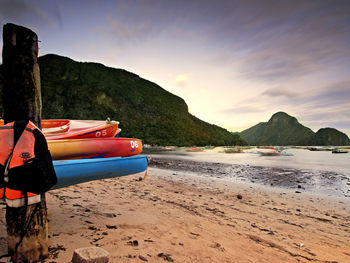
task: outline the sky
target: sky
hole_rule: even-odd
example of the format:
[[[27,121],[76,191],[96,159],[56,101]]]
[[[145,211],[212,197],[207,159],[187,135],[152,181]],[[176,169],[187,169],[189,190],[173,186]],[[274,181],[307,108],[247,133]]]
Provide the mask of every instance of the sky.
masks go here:
[[[125,69],[157,84],[166,90],[184,99],[188,106],[189,112],[202,120],[225,128],[231,131],[241,131],[261,122],[266,122],[276,112],[283,111],[297,118],[299,122],[316,132],[319,128],[332,127],[350,135],[350,1],[344,0],[73,0],[0,0],[1,44],[2,40],[2,26],[6,23],[13,23],[27,27],[37,33],[39,40],[39,56],[51,53],[69,57],[77,61],[98,62],[111,67]]]

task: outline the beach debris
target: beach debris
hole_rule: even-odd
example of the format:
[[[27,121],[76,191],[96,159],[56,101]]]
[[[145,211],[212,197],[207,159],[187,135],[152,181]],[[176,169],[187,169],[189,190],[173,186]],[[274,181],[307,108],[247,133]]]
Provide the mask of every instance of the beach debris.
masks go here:
[[[58,258],[58,255],[60,251],[66,251],[66,248],[62,245],[57,244],[56,246],[49,246],[48,251],[50,255],[49,256],[50,259],[54,259]]]
[[[213,242],[215,243],[209,246],[212,248],[214,248],[220,250],[222,252],[226,251],[225,250],[225,248],[221,246],[221,244],[217,242]]]
[[[170,262],[174,262],[174,260],[172,259],[170,254],[159,253],[158,256],[158,257],[162,258],[167,261]]]
[[[267,228],[263,228],[265,229],[259,229],[262,231],[268,232],[268,234],[273,235],[274,235],[274,232],[271,230]]]
[[[110,254],[105,250],[99,247],[86,247],[84,248],[79,248],[75,250],[73,254],[72,261],[74,263],[107,263],[109,262]]]
[[[107,225],[105,226],[109,229],[116,229],[119,228],[115,225]]]
[[[241,194],[237,194],[237,199],[242,199],[243,198]]]
[[[148,261],[148,259],[141,255],[139,255],[139,259],[146,262]]]
[[[103,215],[109,218],[113,218],[117,217],[117,215],[113,213],[104,213]]]
[[[137,240],[132,240],[134,241],[128,241],[127,244],[133,246],[133,247],[137,247],[139,244]]]

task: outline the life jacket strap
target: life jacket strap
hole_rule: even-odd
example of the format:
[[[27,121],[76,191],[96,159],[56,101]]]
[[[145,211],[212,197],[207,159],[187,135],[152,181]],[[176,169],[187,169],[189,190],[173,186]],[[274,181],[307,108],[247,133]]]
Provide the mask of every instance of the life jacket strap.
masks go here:
[[[30,205],[41,202],[41,195],[37,195],[29,197],[28,196],[28,200],[26,204],[26,198],[12,199],[5,198],[5,203],[6,201],[7,206],[12,207],[19,208],[17,207],[22,207],[28,205]]]
[[[6,190],[4,192],[6,204],[11,207],[21,207],[27,205],[34,204],[40,202],[41,202],[41,195],[37,195],[29,192],[26,194],[23,192],[18,190],[14,190],[9,188],[6,188]],[[26,197],[28,201],[26,204]],[[27,194],[27,198],[26,196]]]

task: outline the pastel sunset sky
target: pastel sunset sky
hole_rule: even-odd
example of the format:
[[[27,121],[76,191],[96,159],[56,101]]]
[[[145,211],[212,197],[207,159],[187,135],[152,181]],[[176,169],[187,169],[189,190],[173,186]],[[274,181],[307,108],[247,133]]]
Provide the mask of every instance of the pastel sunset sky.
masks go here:
[[[284,111],[295,117],[304,125],[316,131],[320,128],[333,127],[350,135],[350,1],[344,0],[174,0],[0,0],[1,44],[3,23],[13,23],[28,27],[38,34],[40,55],[51,53],[69,57],[78,61],[98,62],[108,66],[128,70],[159,85],[166,90],[183,98],[187,103],[190,113],[207,122],[218,125],[232,131],[241,131],[263,121],[267,121],[276,111]]]

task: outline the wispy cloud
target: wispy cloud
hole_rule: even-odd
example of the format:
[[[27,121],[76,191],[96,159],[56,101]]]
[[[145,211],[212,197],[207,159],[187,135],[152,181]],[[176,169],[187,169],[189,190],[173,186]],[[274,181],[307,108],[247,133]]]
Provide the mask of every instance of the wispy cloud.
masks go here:
[[[56,1],[52,1],[48,2],[43,0],[38,0],[34,2],[27,0],[2,0],[0,3],[0,20],[1,24],[9,22],[28,24],[35,26],[39,26],[40,23],[62,26],[62,21],[61,12],[59,7]]]
[[[299,96],[299,94],[297,92],[284,89],[280,88],[273,88],[265,91],[260,95],[264,96],[273,97],[284,97],[289,99],[292,98]]]
[[[298,78],[321,70],[325,70],[335,64],[350,63],[350,53],[348,47],[350,43],[350,4],[346,1],[318,1],[254,1],[236,2],[237,8],[232,9],[232,16],[226,17],[226,21],[220,21],[216,31],[212,33],[213,37],[225,39],[221,47],[224,57],[219,52],[214,56],[224,58],[223,63],[231,62],[232,70],[242,77],[256,80],[273,82]]]
[[[186,74],[180,74],[175,77],[175,82],[176,86],[181,87],[186,87],[188,83],[189,79],[189,76]]]
[[[234,114],[244,114],[242,115],[253,113],[259,113],[265,111],[266,109],[263,105],[255,103],[256,104],[252,103],[253,104],[241,104],[234,106],[231,108],[225,109],[219,112],[221,113],[229,115]]]

